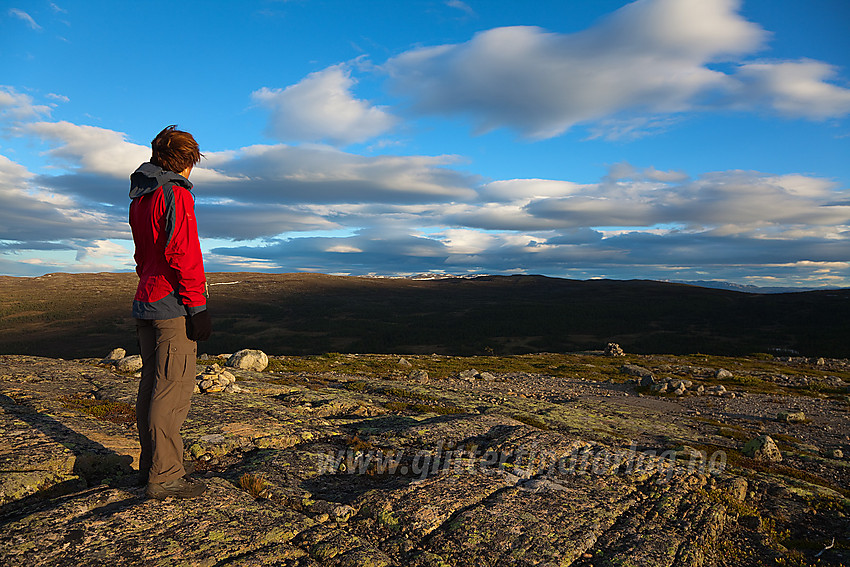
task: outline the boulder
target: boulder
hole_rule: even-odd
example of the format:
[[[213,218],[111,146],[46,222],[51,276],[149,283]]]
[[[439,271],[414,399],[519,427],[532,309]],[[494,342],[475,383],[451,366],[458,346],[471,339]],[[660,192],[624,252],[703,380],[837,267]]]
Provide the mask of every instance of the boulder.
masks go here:
[[[115,362],[116,369],[121,372],[135,372],[141,369],[143,365],[142,357],[139,355],[132,355],[123,357]]]
[[[773,439],[768,435],[762,435],[747,442],[742,449],[743,454],[754,459],[763,461],[776,462],[782,461],[782,456],[780,451]]]
[[[229,367],[259,372],[263,371],[268,365],[268,358],[266,354],[260,350],[250,349],[243,349],[229,356],[226,365]]]
[[[721,368],[716,371],[715,376],[718,379],[731,379],[734,375],[729,371],[725,369]]]
[[[399,359],[398,364],[400,366],[408,367],[412,367],[412,365],[407,359],[403,357]]]

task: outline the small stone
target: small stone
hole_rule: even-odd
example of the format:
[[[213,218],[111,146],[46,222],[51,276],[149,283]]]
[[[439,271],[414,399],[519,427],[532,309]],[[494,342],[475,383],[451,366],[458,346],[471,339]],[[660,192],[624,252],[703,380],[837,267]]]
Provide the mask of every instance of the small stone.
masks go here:
[[[427,383],[429,379],[429,375],[427,371],[419,369],[413,371],[408,375],[408,379],[416,381],[420,383]]]
[[[729,379],[733,377],[733,374],[729,371],[725,369],[721,368],[716,371],[715,376],[718,379]]]
[[[728,487],[731,494],[737,501],[743,502],[747,496],[748,484],[747,480],[741,477],[733,477],[729,482]]]
[[[678,387],[674,388],[672,392],[675,396],[680,396],[684,394],[686,390],[685,386],[683,383],[679,383]]]
[[[655,379],[650,373],[650,375],[642,377],[640,380],[639,385],[643,387],[649,387],[653,386],[656,382],[655,383]]]
[[[472,381],[480,374],[475,368],[471,369],[460,371],[458,375],[460,379]]]
[[[199,384],[199,385],[202,390],[206,390],[212,387],[214,383],[212,380],[206,379],[207,380],[202,380]]]
[[[333,512],[334,517],[337,522],[345,522],[353,516],[357,511],[353,507],[346,505],[342,505],[333,509],[332,514]]]
[[[621,367],[621,371],[626,374],[643,378],[648,377],[653,378],[653,373],[648,369],[637,365],[631,364],[626,364]]]
[[[762,435],[751,440],[745,444],[742,450],[743,454],[754,459],[762,461],[777,462],[782,461],[782,455],[774,440],[768,435]]]
[[[402,357],[402,358],[399,359],[398,364],[400,366],[408,367],[412,367],[412,364],[406,359]]]
[[[843,454],[842,450],[837,448],[830,451],[830,457],[836,459],[842,459],[844,455]]]
[[[202,445],[198,443],[194,443],[194,444],[190,446],[188,450],[193,459],[198,459],[206,453],[205,449]]]
[[[806,417],[803,411],[794,410],[780,411],[777,416],[777,420],[788,423],[802,423],[806,421]]]
[[[117,361],[115,364],[116,369],[121,372],[135,372],[141,369],[143,365],[142,357],[139,355],[132,355],[130,356],[126,356]]]
[[[112,349],[102,361],[106,363],[113,362],[121,359],[126,356],[126,350],[120,347]]]
[[[490,373],[485,371],[486,372],[481,372],[479,375],[479,379],[492,381],[496,379],[494,375]]]
[[[652,392],[658,393],[660,394],[667,393],[668,389],[668,384],[667,382],[663,382],[661,383],[655,384],[650,388]]]

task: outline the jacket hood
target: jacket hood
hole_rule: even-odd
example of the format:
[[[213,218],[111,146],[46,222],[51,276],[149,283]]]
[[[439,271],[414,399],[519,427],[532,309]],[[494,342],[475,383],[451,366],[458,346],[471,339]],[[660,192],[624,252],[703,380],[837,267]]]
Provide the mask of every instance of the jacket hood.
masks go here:
[[[130,177],[130,188],[129,195],[131,199],[153,192],[159,187],[167,183],[175,185],[179,185],[191,190],[193,186],[189,180],[178,174],[160,167],[148,162],[141,165]]]

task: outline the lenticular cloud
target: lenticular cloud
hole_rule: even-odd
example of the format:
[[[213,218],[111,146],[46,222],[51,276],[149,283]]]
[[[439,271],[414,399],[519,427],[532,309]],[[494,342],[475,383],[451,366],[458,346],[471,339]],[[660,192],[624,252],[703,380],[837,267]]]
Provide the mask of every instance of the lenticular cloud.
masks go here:
[[[460,114],[474,117],[479,133],[505,126],[515,129],[531,139],[542,139],[560,135],[577,124],[634,119],[715,108],[751,110],[765,105],[785,115],[821,118],[850,112],[850,90],[824,82],[834,74],[826,64],[811,61],[745,64],[741,57],[757,52],[769,34],[737,13],[738,2],[731,0],[640,0],[626,6],[587,30],[569,34],[554,33],[530,26],[503,27],[481,32],[465,43],[415,49],[389,60],[384,66],[396,91],[412,100],[412,110],[425,114]],[[726,74],[710,66],[722,62],[740,65],[737,72]]]

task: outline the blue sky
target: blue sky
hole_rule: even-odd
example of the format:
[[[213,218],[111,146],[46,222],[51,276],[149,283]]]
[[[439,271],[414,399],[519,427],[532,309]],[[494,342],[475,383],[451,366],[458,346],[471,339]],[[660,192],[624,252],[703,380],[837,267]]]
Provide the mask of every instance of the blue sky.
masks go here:
[[[133,246],[127,223],[128,175],[150,155],[149,141],[170,123],[194,134],[207,158],[192,172],[206,271],[255,271],[393,275],[425,273],[526,273],[575,278],[723,280],[752,285],[850,286],[850,4],[844,0],[637,0],[506,1],[493,0],[162,2],[10,2],[0,10],[0,274],[30,276],[54,272],[131,271]]]

